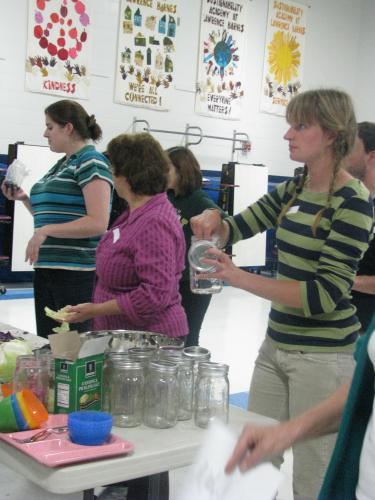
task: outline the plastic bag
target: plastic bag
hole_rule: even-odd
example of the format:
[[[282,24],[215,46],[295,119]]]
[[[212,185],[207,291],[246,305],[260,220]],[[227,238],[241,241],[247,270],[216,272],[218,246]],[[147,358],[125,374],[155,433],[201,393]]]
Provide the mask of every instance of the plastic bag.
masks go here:
[[[20,355],[25,355],[32,354],[32,351],[29,345],[25,341],[16,339],[11,341],[0,344],[0,381],[5,382],[11,381],[13,377],[16,364],[16,358]]]
[[[24,178],[28,175],[30,171],[23,162],[18,159],[15,159],[8,168],[6,172],[5,181],[4,181],[6,186],[11,189],[12,194],[13,196],[14,192],[20,188],[23,182]]]

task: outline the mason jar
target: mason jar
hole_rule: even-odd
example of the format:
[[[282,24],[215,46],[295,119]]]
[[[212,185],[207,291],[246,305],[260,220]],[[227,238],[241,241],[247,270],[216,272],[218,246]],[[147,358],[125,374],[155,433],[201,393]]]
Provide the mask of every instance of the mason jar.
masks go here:
[[[113,417],[113,425],[121,427],[134,427],[142,424],[144,401],[144,392],[145,382],[142,364],[131,360],[115,358],[111,360],[109,384],[110,385],[109,400],[109,412]]]
[[[104,353],[103,371],[102,380],[102,407],[103,411],[109,412],[109,403],[111,388],[111,382],[113,366],[113,362],[119,361],[130,360],[129,355],[125,352],[116,352],[108,351]]]
[[[46,384],[46,380],[48,376],[47,367],[45,363],[34,355],[21,355],[16,358],[16,363],[13,380],[13,389],[15,393],[24,389],[30,389],[41,402],[45,402],[47,389]]]
[[[217,278],[199,279],[199,275],[203,273],[207,274],[215,272],[216,268],[211,264],[204,262],[204,259],[210,258],[216,261],[216,256],[210,254],[210,249],[218,247],[218,238],[214,237],[211,239],[199,239],[192,235],[191,241],[191,245],[188,252],[188,256],[190,277],[190,288],[193,293],[200,294],[213,294],[222,291],[223,281]]]
[[[136,347],[129,349],[128,354],[129,354],[129,358],[140,363],[143,367],[145,379],[147,376],[149,363],[156,358],[156,348],[148,347]]]
[[[225,423],[228,423],[229,405],[229,383],[228,376],[229,366],[223,363],[201,362],[199,366],[198,376],[195,393],[195,411],[194,416],[195,424],[200,427],[206,428],[212,419],[218,419]]]
[[[194,371],[193,375],[194,381],[194,385],[197,378],[198,372],[198,366],[200,362],[206,361],[210,361],[211,355],[210,351],[206,348],[199,346],[190,346],[184,348],[182,355],[185,358],[192,359],[194,362]]]
[[[178,382],[177,373],[178,369],[177,364],[166,361],[151,361],[149,365],[148,375],[146,380],[145,397],[144,424],[150,427],[157,428],[168,428],[176,425],[177,419],[178,393]]]
[[[55,361],[51,350],[44,349],[40,349],[35,351],[35,355],[36,359],[40,362],[42,366],[43,392],[43,398],[42,402],[49,413],[54,413],[55,391]]]
[[[194,363],[191,359],[173,356],[168,357],[166,356],[162,359],[177,364],[178,368],[178,401],[177,420],[188,420],[192,418],[193,412],[193,367]]]

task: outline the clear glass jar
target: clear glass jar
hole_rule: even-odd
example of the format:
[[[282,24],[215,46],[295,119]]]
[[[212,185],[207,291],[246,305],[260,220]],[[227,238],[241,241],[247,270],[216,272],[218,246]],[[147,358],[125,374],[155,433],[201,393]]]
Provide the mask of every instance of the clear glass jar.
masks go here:
[[[148,375],[146,380],[144,421],[145,425],[155,428],[168,428],[176,425],[177,419],[178,391],[177,364],[165,361],[152,361],[149,365]]]
[[[221,363],[201,362],[199,365],[199,370],[195,393],[195,410],[194,414],[195,424],[200,427],[206,428],[211,420],[218,419],[225,423],[228,423],[229,405],[229,385],[228,374],[229,366]]]
[[[108,351],[104,353],[103,371],[102,380],[102,388],[103,386],[102,395],[102,407],[103,411],[109,412],[109,403],[111,388],[111,381],[113,366],[113,361],[130,360],[129,356],[126,352]]]
[[[191,346],[183,348],[182,356],[185,358],[192,359],[194,362],[194,384],[198,374],[198,367],[200,362],[206,361],[210,361],[211,355],[210,351],[206,348],[198,346]]]
[[[18,356],[16,360],[16,364],[13,381],[13,389],[15,393],[23,389],[30,389],[40,401],[44,403],[46,388],[45,384],[46,376],[46,366],[42,362],[34,356]]]
[[[40,350],[36,350],[35,353],[36,359],[40,361],[42,366],[43,392],[43,403],[49,413],[54,413],[55,391],[55,361],[53,357],[52,351],[48,349],[42,349]]]
[[[191,245],[188,252],[188,256],[190,277],[190,288],[193,293],[200,294],[211,294],[220,292],[222,290],[223,282],[219,278],[203,279],[199,279],[199,275],[202,273],[210,273],[215,272],[216,268],[210,264],[203,262],[203,260],[209,258],[215,259],[217,258],[210,253],[210,249],[218,246],[218,238],[214,237],[211,239],[202,240],[192,236],[191,241]]]
[[[135,347],[128,350],[128,354],[130,359],[138,362],[142,364],[143,369],[145,378],[147,377],[149,363],[156,358],[156,348],[147,347],[141,348]]]
[[[143,370],[141,363],[125,359],[116,358],[111,358],[109,374],[109,384],[110,388],[109,397],[109,412],[113,417],[113,425],[121,427],[135,427],[142,423],[144,403],[144,394],[145,382]]]
[[[191,359],[173,356],[166,356],[162,359],[177,364],[178,368],[178,401],[177,420],[188,420],[192,418],[193,412],[193,369],[194,363]]]

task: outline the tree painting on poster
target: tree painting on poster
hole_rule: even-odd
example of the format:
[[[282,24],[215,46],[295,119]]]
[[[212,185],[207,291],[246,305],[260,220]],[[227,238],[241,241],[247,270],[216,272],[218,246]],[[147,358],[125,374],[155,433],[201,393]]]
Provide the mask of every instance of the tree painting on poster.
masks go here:
[[[200,39],[197,92],[195,104],[195,111],[200,114],[225,119],[241,119],[243,112],[243,102],[245,94],[245,84],[244,80],[246,61],[245,53],[246,43],[246,6],[244,0],[233,2],[206,0],[202,0]]]
[[[60,96],[85,99],[89,98],[89,91],[90,77],[88,68],[89,50],[91,45],[90,26],[90,0],[29,0],[28,25],[28,37],[26,63],[26,90],[33,92],[52,94]]]

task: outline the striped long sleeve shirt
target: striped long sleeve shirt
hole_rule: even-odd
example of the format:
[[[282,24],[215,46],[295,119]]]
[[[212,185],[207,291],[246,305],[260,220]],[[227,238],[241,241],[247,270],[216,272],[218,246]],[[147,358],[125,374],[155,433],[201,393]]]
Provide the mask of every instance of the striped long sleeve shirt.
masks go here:
[[[333,194],[331,207],[324,212],[314,236],[312,229],[315,217],[321,208],[326,206],[327,194],[313,192],[303,189],[277,227],[277,222],[282,209],[295,193],[297,178],[278,185],[275,190],[265,195],[238,215],[226,219],[230,226],[230,244],[276,226],[276,239],[278,251],[277,280],[295,280],[299,282],[303,308],[294,308],[273,302],[270,311],[267,334],[281,349],[292,350],[326,352],[348,352],[352,351],[360,326],[354,307],[351,303],[351,289],[360,259],[367,248],[373,223],[373,209],[369,193],[362,183],[356,180],[351,180]]]
[[[30,193],[30,201],[32,206],[34,218],[34,225],[36,229],[49,224],[57,224],[70,222],[87,215],[84,197],[82,190],[93,179],[101,179],[107,181],[112,187],[112,177],[109,167],[109,163],[105,156],[96,150],[94,146],[87,145],[68,158],[64,157],[55,164],[44,177],[33,186]],[[90,271],[95,269],[95,255],[100,236],[91,237],[89,238],[60,238],[48,237],[41,247],[35,268],[51,268],[82,271],[86,270]]]

